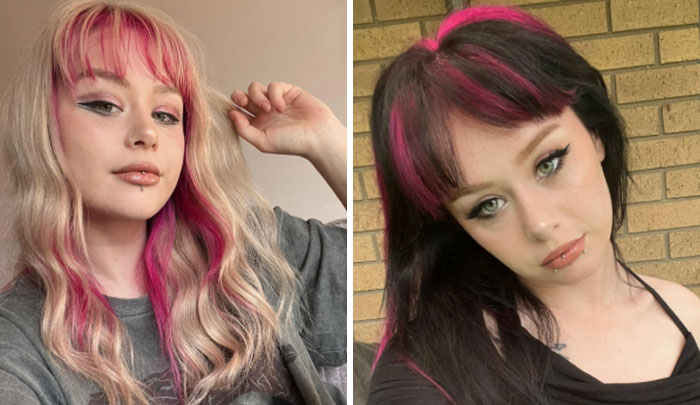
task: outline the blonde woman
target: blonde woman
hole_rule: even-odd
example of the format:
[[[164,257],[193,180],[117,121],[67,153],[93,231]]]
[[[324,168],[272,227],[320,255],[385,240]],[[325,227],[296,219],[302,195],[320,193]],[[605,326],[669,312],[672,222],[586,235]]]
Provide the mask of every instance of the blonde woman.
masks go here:
[[[246,91],[234,91],[231,100],[251,113],[244,112],[204,83],[193,57],[173,22],[155,11],[130,4],[107,1],[71,1],[57,8],[3,99],[1,117],[5,155],[14,191],[15,232],[19,248],[12,279],[0,296],[0,393],[4,404],[211,404],[332,403],[345,402],[340,388],[325,382],[321,375],[345,363],[345,230],[293,217],[278,209],[271,209],[251,185],[236,133],[264,152],[300,155],[311,161],[344,203],[345,197],[345,129],[322,102],[294,85],[252,83]]]

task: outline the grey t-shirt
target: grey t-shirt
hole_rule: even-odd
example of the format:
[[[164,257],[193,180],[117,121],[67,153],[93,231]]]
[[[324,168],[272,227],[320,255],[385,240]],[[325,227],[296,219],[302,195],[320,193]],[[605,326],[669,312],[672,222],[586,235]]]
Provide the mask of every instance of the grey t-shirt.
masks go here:
[[[317,370],[327,370],[342,366],[346,361],[346,308],[346,232],[343,228],[327,227],[314,220],[306,221],[291,216],[276,208],[279,230],[280,246],[292,266],[299,270],[303,297],[307,302],[311,318],[303,335],[287,331],[271,370],[254,366],[250,377],[235,391],[213,393],[202,403],[211,405],[252,404],[316,403],[344,402],[344,395],[332,385],[321,382]],[[41,339],[40,328],[43,294],[26,279],[20,279],[14,288],[0,295],[0,402],[11,404],[76,404],[99,405],[108,404],[104,395],[96,384],[68,370],[61,362],[46,351]],[[167,360],[161,351],[155,319],[149,297],[132,299],[107,298],[127,330],[133,344],[135,359],[134,375],[148,387],[147,393],[153,397],[155,404],[177,404]]]

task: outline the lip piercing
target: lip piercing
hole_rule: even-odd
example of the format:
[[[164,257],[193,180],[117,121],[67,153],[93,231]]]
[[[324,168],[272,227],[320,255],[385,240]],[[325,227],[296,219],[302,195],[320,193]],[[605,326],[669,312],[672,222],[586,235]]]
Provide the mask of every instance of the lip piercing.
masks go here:
[[[587,253],[587,249],[585,249],[581,252],[583,253]],[[556,273],[558,272],[558,269],[554,269],[553,272]],[[565,258],[565,254],[562,254],[561,257],[563,259]]]

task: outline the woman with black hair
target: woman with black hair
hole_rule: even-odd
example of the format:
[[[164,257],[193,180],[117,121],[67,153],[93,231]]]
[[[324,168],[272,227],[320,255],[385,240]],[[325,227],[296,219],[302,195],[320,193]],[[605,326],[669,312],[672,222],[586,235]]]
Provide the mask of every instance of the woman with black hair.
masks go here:
[[[386,223],[386,328],[373,373],[369,403],[434,404],[444,403],[489,404],[687,404],[700,402],[700,354],[692,335],[700,333],[700,301],[690,290],[666,281],[634,274],[623,262],[614,237],[624,221],[627,185],[626,144],[623,126],[601,76],[552,29],[524,12],[505,7],[478,7],[456,12],[443,21],[435,39],[424,39],[396,58],[379,79],[372,102],[371,127],[378,179]]]

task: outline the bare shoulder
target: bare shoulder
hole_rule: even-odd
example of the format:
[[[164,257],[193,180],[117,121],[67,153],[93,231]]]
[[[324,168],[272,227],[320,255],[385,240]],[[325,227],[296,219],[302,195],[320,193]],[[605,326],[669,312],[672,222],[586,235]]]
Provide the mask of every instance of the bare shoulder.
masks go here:
[[[700,336],[700,298],[694,292],[683,286],[673,282],[649,276],[640,275],[640,277],[652,287],[663,299],[691,332],[695,336]]]

